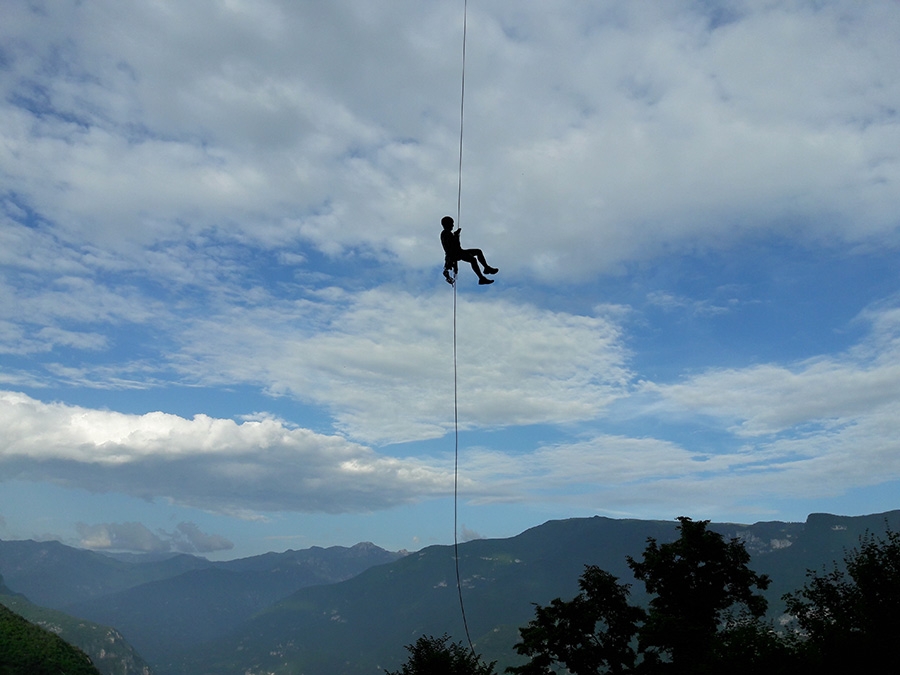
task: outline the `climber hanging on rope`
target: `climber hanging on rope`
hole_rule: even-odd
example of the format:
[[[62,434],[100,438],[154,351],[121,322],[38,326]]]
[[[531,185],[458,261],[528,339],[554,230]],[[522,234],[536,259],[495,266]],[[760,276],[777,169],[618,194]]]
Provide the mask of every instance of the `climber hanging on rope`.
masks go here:
[[[488,265],[481,249],[463,249],[459,241],[461,229],[453,231],[454,219],[449,216],[444,216],[441,221],[442,226],[441,241],[445,254],[445,261],[443,273],[446,281],[452,285],[458,272],[458,262],[462,261],[470,263],[477,276],[481,285],[490,284],[495,280],[487,278],[485,274],[496,274],[499,270]],[[478,262],[483,268],[483,272],[479,267]]]

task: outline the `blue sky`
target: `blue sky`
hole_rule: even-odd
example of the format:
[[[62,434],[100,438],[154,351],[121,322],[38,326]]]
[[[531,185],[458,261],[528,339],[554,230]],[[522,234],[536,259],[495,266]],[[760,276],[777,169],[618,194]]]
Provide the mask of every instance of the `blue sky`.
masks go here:
[[[25,2],[4,2],[0,32],[0,538],[49,538],[100,550],[185,551],[220,558],[368,540],[392,550],[453,540],[453,294],[441,278],[440,217],[456,214],[463,2],[442,1]],[[592,515],[668,519],[681,515],[722,521],[803,520],[809,512],[875,513],[900,507],[900,74],[900,5],[894,2],[618,2],[474,0],[469,2],[461,224],[463,246],[480,246],[500,272],[488,288],[463,268],[458,285],[461,537],[508,537],[548,519]]]

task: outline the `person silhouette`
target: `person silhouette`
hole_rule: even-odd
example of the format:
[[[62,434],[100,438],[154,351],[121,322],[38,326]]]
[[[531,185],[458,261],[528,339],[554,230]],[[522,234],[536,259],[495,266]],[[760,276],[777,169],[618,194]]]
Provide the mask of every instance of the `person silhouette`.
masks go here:
[[[458,261],[468,262],[478,277],[481,285],[491,284],[495,280],[487,278],[485,274],[496,274],[499,270],[488,265],[481,249],[463,249],[459,241],[461,229],[453,230],[454,221],[452,217],[446,216],[440,221],[443,228],[441,235],[441,241],[445,254],[445,261],[443,273],[446,281],[452,285],[455,281],[455,277],[458,272]],[[479,262],[483,268],[483,272],[479,266]],[[452,270],[453,276],[449,275]]]

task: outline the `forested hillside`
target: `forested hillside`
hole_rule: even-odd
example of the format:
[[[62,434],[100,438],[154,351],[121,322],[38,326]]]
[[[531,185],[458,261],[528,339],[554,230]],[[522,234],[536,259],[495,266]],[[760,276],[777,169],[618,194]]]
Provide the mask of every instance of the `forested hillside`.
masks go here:
[[[69,644],[55,634],[28,621],[5,606],[0,605],[0,675],[59,675],[63,672],[67,675],[100,675],[99,671],[93,666],[90,659],[85,653]]]
[[[53,633],[84,652],[90,657],[94,665],[102,675],[149,675],[151,671],[148,665],[116,628],[101,625],[75,617],[60,611],[38,606],[30,602],[24,596],[0,589],[0,604],[18,614],[30,622]]]

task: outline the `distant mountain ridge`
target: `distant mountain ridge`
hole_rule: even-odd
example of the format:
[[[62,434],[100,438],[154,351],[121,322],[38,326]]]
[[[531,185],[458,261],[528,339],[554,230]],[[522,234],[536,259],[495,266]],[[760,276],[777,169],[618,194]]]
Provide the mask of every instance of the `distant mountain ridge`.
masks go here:
[[[352,547],[312,548],[299,551],[289,551],[218,563],[208,568],[190,570],[170,578],[149,582],[129,589],[68,605],[65,611],[100,622],[115,625],[129,637],[141,653],[152,662],[180,650],[188,650],[198,643],[214,639],[234,629],[244,620],[301,588],[314,585],[326,585],[349,579],[372,566],[395,561],[401,554],[387,552],[367,542]]]
[[[203,558],[181,554],[162,560],[137,564],[125,562],[94,551],[70,547],[56,541],[0,540],[0,572],[11,589],[25,595],[35,604],[60,610],[73,603],[133,587],[150,581],[168,578],[192,569],[207,567],[214,564]]]
[[[228,632],[255,613],[305,586],[341,582],[372,566],[397,560],[403,553],[390,552],[366,542],[349,547],[312,548],[273,553],[222,562],[181,554],[164,558],[108,555],[66,546],[58,542],[0,541],[0,573],[15,592],[23,594],[36,604],[116,628],[150,663]]]
[[[150,662],[156,675],[248,675],[303,672],[309,675],[361,675],[398,667],[405,657],[404,647],[423,635],[450,634],[454,640],[463,639],[452,546],[434,546],[409,554],[387,552],[371,544],[276,553],[220,563],[185,555],[150,561],[124,560],[55,545],[0,541],[0,572],[15,592],[47,580],[46,596],[70,612],[118,628]],[[469,629],[478,650],[502,668],[517,662],[511,646],[518,640],[518,629],[533,617],[533,603],[546,604],[555,597],[573,597],[584,565],[595,564],[628,582],[633,581],[625,556],[641,556],[649,536],[662,543],[677,538],[677,522],[614,519],[593,517],[548,522],[511,538],[469,541],[458,548]],[[807,569],[828,568],[858,543],[861,534],[900,528],[900,510],[856,517],[812,513],[804,523],[760,522],[752,525],[713,523],[709,527],[726,537],[741,539],[752,556],[751,567],[773,578],[767,595],[773,615],[782,613],[781,594],[802,587]],[[643,602],[642,585],[633,586],[633,599]]]
[[[250,619],[232,634],[195,651],[192,658],[178,663],[160,664],[161,674],[215,673],[219,675],[302,672],[311,675],[375,673],[379,669],[396,669],[405,657],[404,647],[421,635],[449,633],[455,640],[464,640],[455,583],[453,546],[432,546],[388,565],[376,567],[342,583],[302,589]],[[677,522],[623,520],[596,517],[549,522],[508,539],[470,541],[460,546],[459,558],[468,624],[477,649],[488,660],[498,660],[498,671],[517,662],[511,646],[518,640],[518,628],[533,618],[533,603],[546,604],[555,597],[570,598],[577,593],[577,582],[585,564],[595,564],[628,582],[633,581],[624,556],[641,557],[648,536],[662,542],[675,540]],[[751,568],[771,575],[773,582],[767,594],[773,615],[783,613],[782,593],[802,587],[807,569],[820,569],[842,559],[845,551],[857,545],[861,534],[900,528],[900,510],[871,516],[847,517],[813,513],[805,523],[764,522],[753,525],[711,524],[710,528],[729,538],[742,538],[752,556]],[[643,602],[642,586],[633,587],[634,600]]]

